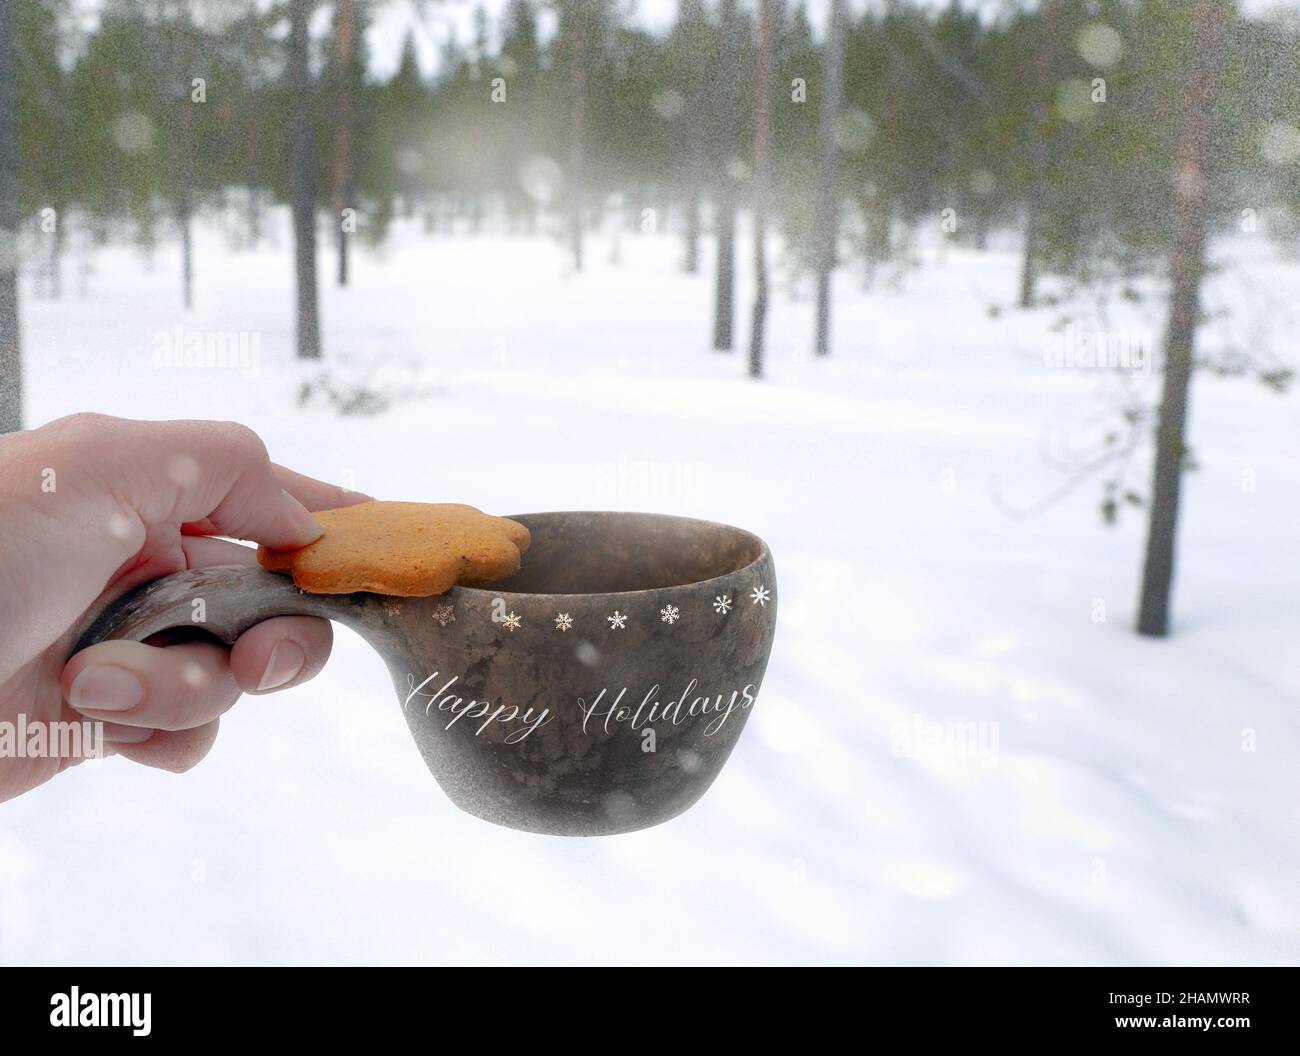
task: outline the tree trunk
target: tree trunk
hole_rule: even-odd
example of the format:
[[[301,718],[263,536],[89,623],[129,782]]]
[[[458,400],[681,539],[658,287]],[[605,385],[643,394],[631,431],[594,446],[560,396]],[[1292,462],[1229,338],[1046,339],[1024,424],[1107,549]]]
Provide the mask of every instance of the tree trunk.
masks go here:
[[[586,160],[586,133],[587,57],[586,36],[589,30],[586,5],[580,5],[576,10],[574,40],[573,88],[574,92],[571,168],[571,236],[575,270],[579,272],[583,271],[583,233],[584,187]]]
[[[62,263],[65,240],[64,229],[64,219],[66,204],[61,202],[56,209],[55,224],[49,243],[48,272],[48,295],[55,300],[61,299],[63,286],[62,279]]]
[[[699,244],[701,225],[701,197],[698,179],[692,174],[692,183],[688,191],[686,203],[686,221],[684,270],[691,275],[699,271]]]
[[[183,308],[188,311],[193,307],[193,249],[192,226],[193,200],[193,107],[190,79],[190,49],[191,27],[188,10],[183,4],[171,8],[171,14],[165,25],[165,50],[163,54],[163,83],[167,85],[166,96],[175,95],[177,129],[175,145],[175,218],[180,238],[181,260],[181,291]]]
[[[351,135],[352,127],[351,67],[355,26],[353,0],[337,0],[337,14],[336,25],[339,73],[339,96],[337,102],[333,191],[333,201],[338,241],[338,285],[348,285],[350,236],[343,223],[343,210],[348,207],[352,189]]]
[[[289,41],[289,73],[295,106],[291,165],[292,203],[295,243],[297,294],[296,348],[299,359],[319,359],[321,355],[318,318],[315,215],[316,187],[314,139],[311,105],[308,26],[313,0],[291,0],[291,21]]]
[[[770,103],[773,57],[773,29],[776,0],[761,0],[757,45],[755,89],[754,169],[752,183],[753,238],[755,279],[755,297],[752,316],[749,362],[749,375],[754,378],[762,378],[765,327],[768,297],[768,283],[766,253],[766,219],[769,177]]]
[[[192,197],[193,153],[192,133],[193,105],[187,91],[181,101],[179,150],[181,154],[178,170],[178,216],[181,238],[182,262],[182,296],[184,309],[189,310],[193,305],[193,278]]]
[[[874,287],[879,271],[892,260],[894,247],[893,241],[896,186],[894,173],[886,172],[881,181],[867,197],[864,206],[867,225],[864,256],[864,288],[869,290]],[[886,47],[882,72],[884,85],[880,119],[880,134],[887,137],[896,134],[902,107],[903,86],[910,76],[906,68],[901,68],[897,58],[897,49],[891,45],[889,35],[893,29],[897,15],[895,0],[884,0],[882,30]]]
[[[246,215],[247,227],[247,232],[250,248],[257,249],[260,245],[262,230],[260,188],[255,184],[250,182],[248,186],[247,211]]]
[[[1046,95],[1051,78],[1051,69],[1056,50],[1058,0],[1043,0],[1040,10],[1040,34],[1035,66],[1035,90],[1037,94],[1031,155],[1032,172],[1025,226],[1019,302],[1021,308],[1029,308],[1033,305],[1036,277],[1036,256],[1048,165],[1047,133],[1048,102]]]
[[[814,238],[816,258],[817,295],[816,308],[815,353],[819,356],[828,356],[830,345],[830,282],[835,263],[838,231],[835,180],[838,157],[836,138],[843,86],[844,11],[843,0],[832,0],[825,50],[822,106],[817,144],[818,200]]]
[[[16,0],[0,0],[0,433],[22,429],[22,370],[18,311],[17,248],[19,221],[18,185],[17,70],[17,51]]]
[[[867,220],[866,244],[864,255],[864,285],[867,290],[873,289],[878,271],[891,259],[893,250],[893,211],[892,200],[882,191],[878,191]]]
[[[730,351],[733,346],[737,190],[735,167],[739,161],[740,87],[740,25],[735,0],[721,0],[718,97],[719,113],[718,197],[716,222],[717,234],[717,254],[713,346],[715,350]]]
[[[49,282],[48,291],[51,299],[61,300],[63,289],[63,258],[66,245],[65,222],[68,210],[68,198],[62,180],[56,186],[54,206],[55,212],[55,221],[49,248]],[[64,139],[67,122],[66,104],[61,92],[57,104],[56,133],[52,145],[52,159],[56,172],[63,172],[66,164]]]
[[[682,267],[687,274],[698,274],[700,267],[700,242],[702,234],[702,211],[709,164],[709,131],[710,71],[709,57],[701,39],[692,32],[692,36],[684,46],[690,61],[687,75],[685,104],[683,112],[683,168],[685,179],[685,253]]]
[[[1156,637],[1167,636],[1182,472],[1187,448],[1185,439],[1194,339],[1198,322],[1201,281],[1205,265],[1207,202],[1205,167],[1213,134],[1208,117],[1219,91],[1221,72],[1220,56],[1227,17],[1222,0],[1196,0],[1194,40],[1188,56],[1181,108],[1182,129],[1176,159],[1176,212],[1169,267],[1171,279],[1170,310],[1166,334],[1163,386],[1156,437],[1156,457],[1137,632]]]

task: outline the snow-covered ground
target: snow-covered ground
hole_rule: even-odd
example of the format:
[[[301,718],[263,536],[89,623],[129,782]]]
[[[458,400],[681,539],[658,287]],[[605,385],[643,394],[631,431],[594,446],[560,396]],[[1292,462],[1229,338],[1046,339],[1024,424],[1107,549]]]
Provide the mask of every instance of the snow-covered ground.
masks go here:
[[[1007,311],[1017,275],[1015,251],[930,253],[898,289],[865,290],[851,265],[838,275],[834,357],[811,360],[812,304],[782,288],[771,314],[770,379],[745,380],[741,356],[708,351],[711,275],[681,275],[676,240],[628,236],[618,268],[594,245],[592,270],[573,277],[555,243],[399,235],[380,256],[359,254],[352,288],[323,287],[325,352],[335,378],[363,373],[402,399],[378,416],[341,416],[324,401],[297,406],[288,245],[236,254],[209,228],[198,243],[196,310],[179,312],[174,250],[160,251],[151,272],[130,249],[101,250],[82,296],[72,260],[64,300],[24,300],[30,417],[36,424],[81,409],[138,417],[233,417],[259,430],[281,463],[388,498],[465,501],[498,513],[591,508],[641,509],[704,516],[756,530],[774,549],[782,588],[778,637],[757,707],[729,765],[701,804],[668,825],[618,838],[568,841],[505,831],[459,813],[441,796],[412,745],[378,657],[343,629],[331,664],[312,685],[236,707],[208,760],[183,778],[113,760],[91,764],[0,808],[0,961],[7,963],[190,963],[443,962],[1300,963],[1300,593],[1297,400],[1244,380],[1197,376],[1190,425],[1202,468],[1187,481],[1172,639],[1155,643],[1132,634],[1143,533],[1140,511],[1108,530],[1098,520],[1099,481],[1088,480],[1034,518],[1009,515],[1064,483],[1044,453],[1111,404],[1112,378],[1043,364],[1057,310]],[[1212,296],[1234,310],[1214,331],[1293,354],[1300,267],[1276,262],[1264,245],[1237,243]],[[162,366],[156,360],[176,326],[256,337],[257,368]],[[1158,334],[1161,309],[1116,309],[1106,328]],[[935,738],[933,724],[964,723],[974,739]],[[749,296],[742,282],[738,334],[745,339]]]

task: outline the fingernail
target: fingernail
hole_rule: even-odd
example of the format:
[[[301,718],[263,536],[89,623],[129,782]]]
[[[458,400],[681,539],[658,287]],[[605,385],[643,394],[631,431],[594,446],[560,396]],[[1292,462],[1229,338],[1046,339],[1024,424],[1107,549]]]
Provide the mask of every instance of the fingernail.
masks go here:
[[[291,640],[284,639],[276,643],[271,653],[266,667],[257,688],[259,692],[277,688],[289,682],[299,674],[305,662],[305,653],[297,643]]]
[[[155,734],[156,730],[145,727],[137,727],[114,723],[103,723],[103,740],[108,743],[137,744],[146,742]]]
[[[125,669],[111,665],[91,665],[80,672],[73,681],[69,693],[69,701],[72,707],[80,711],[126,711],[139,705],[144,699],[144,687],[135,675]]]
[[[303,541],[302,546],[319,539],[324,533],[324,529],[299,501],[282,488],[282,494],[294,520],[297,531],[301,534]]]

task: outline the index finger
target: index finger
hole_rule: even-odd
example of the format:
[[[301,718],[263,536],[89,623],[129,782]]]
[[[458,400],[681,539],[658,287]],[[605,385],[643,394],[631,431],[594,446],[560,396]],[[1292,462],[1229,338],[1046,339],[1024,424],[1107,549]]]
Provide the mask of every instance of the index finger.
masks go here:
[[[273,463],[272,468],[283,489],[310,511],[340,508],[373,500],[371,496],[317,479]],[[196,536],[221,534],[220,530],[206,517],[198,521],[182,524],[183,534]]]
[[[272,464],[272,468],[283,489],[298,500],[310,511],[339,508],[373,500],[371,496],[320,480],[294,471],[278,464]]]
[[[69,478],[73,486],[59,493],[70,495],[87,523],[109,523],[113,554],[119,564],[139,551],[151,526],[207,521],[216,533],[256,541],[280,550],[300,547],[320,537],[322,530],[301,503],[284,488],[273,469],[265,445],[254,431],[237,423],[199,420],[136,421],[99,415],[76,415],[44,427],[58,438],[60,483]]]

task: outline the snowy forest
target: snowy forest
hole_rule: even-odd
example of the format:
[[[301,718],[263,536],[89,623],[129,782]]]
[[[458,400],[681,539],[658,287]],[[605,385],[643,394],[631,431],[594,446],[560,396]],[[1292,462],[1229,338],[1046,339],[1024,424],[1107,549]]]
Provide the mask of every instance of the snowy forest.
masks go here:
[[[712,347],[743,350],[751,377],[762,377],[770,286],[810,276],[816,290],[815,354],[833,352],[832,270],[853,270],[869,290],[884,268],[905,270],[925,233],[982,251],[993,233],[1012,232],[1021,242],[1016,307],[1033,307],[1043,273],[1116,297],[1140,297],[1131,280],[1169,265],[1172,287],[1165,359],[1170,368],[1153,502],[1153,538],[1173,538],[1183,445],[1182,415],[1206,239],[1219,230],[1263,231],[1288,252],[1300,249],[1300,79],[1295,76],[1300,16],[1249,19],[1225,2],[1103,0],[996,6],[993,17],[955,1],[945,5],[828,3],[822,39],[815,38],[805,2],[682,0],[669,32],[657,36],[631,23],[632,6],[608,0],[510,0],[497,21],[477,6],[471,39],[444,32],[435,73],[422,73],[411,28],[392,76],[371,77],[365,31],[385,1],[105,0],[94,28],[79,30],[71,0],[25,0],[17,5],[17,108],[19,219],[47,295],[60,297],[69,233],[98,245],[123,240],[147,248],[174,236],[182,246],[176,296],[188,308],[200,270],[192,230],[196,217],[223,216],[237,243],[256,249],[274,204],[291,204],[296,256],[297,356],[322,356],[317,270],[346,285],[352,249],[383,246],[395,218],[416,219],[425,235],[495,233],[559,240],[579,273],[592,251],[619,257],[621,234],[677,233],[683,271],[713,277]],[[1206,364],[1285,388],[1291,372],[1266,351],[1231,349]],[[753,303],[736,304],[737,213],[752,218]],[[1156,577],[1143,626],[1163,634],[1172,553],[1149,553]],[[1102,507],[1113,518],[1121,500],[1143,505],[1143,494],[1112,477]],[[419,28],[439,19],[442,4],[404,0]],[[1127,406],[1125,433],[1152,426],[1153,409]],[[10,429],[19,422],[17,380],[1,417]],[[321,235],[335,263],[317,262]]]
[[[1296,328],[1300,328],[1300,10],[1265,0],[109,0],[0,0],[0,433],[88,410],[134,418],[229,418],[251,425],[284,464],[377,497],[472,503],[490,512],[613,509],[681,514],[743,526],[769,542],[782,582],[776,645],[751,727],[713,793],[680,821],[583,852],[507,839],[383,787],[426,788],[400,731],[370,722],[392,705],[377,659],[344,630],[317,689],[291,689],[256,730],[235,711],[211,760],[163,795],[148,775],[122,779],[140,864],[105,881],[154,923],[139,942],[96,933],[119,960],[492,960],[482,943],[526,961],[1213,964],[1295,962],[1300,829],[1295,803],[1297,624]],[[75,829],[95,774],[84,770],[0,827],[0,905],[15,906],[0,961],[69,958],[86,940],[58,915],[122,830],[88,823],[74,848],[35,833],[49,815]],[[249,804],[272,804],[243,830],[225,818],[232,765]],[[642,910],[667,884],[698,896],[647,929]],[[354,914],[353,945],[319,927],[322,904]],[[549,914],[524,913],[508,875],[550,894]],[[993,734],[976,748],[925,732],[959,722]],[[453,891],[467,912],[433,916],[428,890]],[[257,932],[241,916],[251,888],[274,923]],[[191,857],[237,878],[192,888]],[[285,789],[316,805],[289,818]],[[250,845],[266,872],[240,873]],[[68,929],[48,953],[42,927]]]
[[[406,5],[422,27],[437,22],[446,6],[429,0],[106,0],[92,29],[75,21],[73,0],[22,0],[17,5],[18,182],[23,231],[38,233],[51,295],[58,296],[67,231],[148,246],[177,232],[188,243],[193,216],[218,212],[241,217],[246,244],[257,245],[267,209],[279,202],[307,203],[338,254],[329,276],[346,283],[349,244],[381,245],[395,217],[418,217],[425,232],[501,232],[562,237],[578,270],[598,230],[679,232],[687,272],[730,269],[736,209],[761,210],[780,245],[783,274],[853,268],[868,286],[883,265],[905,260],[919,230],[942,228],[954,243],[983,248],[992,232],[1014,230],[1024,242],[1018,303],[1028,307],[1044,270],[1086,283],[1117,281],[1159,266],[1167,255],[1179,200],[1171,195],[1189,80],[1204,62],[1218,65],[1204,116],[1213,120],[1206,208],[1211,229],[1258,222],[1289,249],[1300,239],[1300,183],[1295,169],[1300,17],[1252,19],[1219,4],[1205,54],[1194,48],[1197,5],[1183,0],[1048,0],[1041,4],[829,3],[823,36],[815,38],[804,0],[682,1],[669,32],[656,36],[628,20],[633,5],[606,0],[510,0],[497,20],[477,6],[472,39],[443,32],[435,72],[422,73],[410,29],[395,73],[382,79],[369,74],[366,29],[379,7]],[[188,252],[178,295],[189,297],[194,265]],[[725,317],[715,335],[721,348],[735,340]]]

